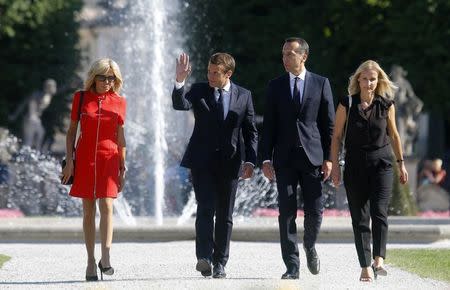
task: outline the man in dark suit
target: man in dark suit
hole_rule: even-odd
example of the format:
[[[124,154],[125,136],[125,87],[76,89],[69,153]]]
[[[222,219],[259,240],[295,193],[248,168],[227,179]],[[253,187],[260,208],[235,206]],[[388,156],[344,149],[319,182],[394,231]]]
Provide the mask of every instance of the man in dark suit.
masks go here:
[[[231,55],[224,53],[217,53],[211,56],[208,66],[208,82],[194,83],[188,92],[184,94],[184,82],[191,70],[188,54],[182,53],[177,61],[176,70],[176,82],[172,95],[173,109],[178,110],[186,110],[193,109],[195,120],[194,130],[182,161],[181,165],[191,169],[192,181],[197,202],[196,225],[196,249],[197,263],[196,268],[204,277],[213,275],[214,278],[226,278],[225,268],[229,255],[229,246],[233,223],[232,216],[239,175],[245,179],[250,178],[253,174],[253,170],[256,160],[257,132],[254,121],[254,112],[251,92],[229,81],[235,69],[235,61]],[[211,263],[215,266],[211,274]],[[245,151],[245,157],[241,155],[241,151]],[[217,218],[214,225],[214,214]],[[245,148],[241,148],[243,142]],[[246,161],[243,165],[242,160]]]
[[[297,232],[295,219],[297,215],[297,185],[301,186],[304,202],[304,247],[306,255],[308,268],[312,274],[318,274],[320,270],[320,262],[315,248],[315,244],[322,220],[323,204],[321,181],[326,180],[330,175],[332,163],[329,159],[331,140],[334,123],[334,108],[332,94],[328,79],[305,70],[305,64],[309,51],[309,47],[305,40],[298,38],[289,38],[285,41],[282,51],[283,64],[287,73],[269,82],[265,107],[261,146],[262,169],[265,176],[271,180],[276,178],[278,192],[280,237],[283,260],[288,270],[282,275],[282,279],[299,279],[299,254],[297,242]]]

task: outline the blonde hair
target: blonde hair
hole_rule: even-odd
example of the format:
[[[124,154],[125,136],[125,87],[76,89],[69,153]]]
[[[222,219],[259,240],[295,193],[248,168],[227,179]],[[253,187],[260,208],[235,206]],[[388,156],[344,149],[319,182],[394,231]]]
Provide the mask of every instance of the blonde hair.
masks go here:
[[[389,99],[393,99],[397,86],[390,80],[388,76],[379,65],[378,63],[372,60],[367,60],[360,65],[357,69],[355,73],[351,76],[349,80],[348,93],[352,95],[360,93],[360,89],[358,80],[362,72],[370,69],[378,71],[378,82],[375,91],[376,94]]]
[[[90,90],[95,87],[95,79],[96,75],[106,74],[111,69],[116,79],[114,82],[114,86],[112,88],[113,92],[119,93],[123,83],[122,76],[119,67],[117,63],[111,59],[106,58],[102,58],[94,62],[88,72],[84,87],[86,91]]]

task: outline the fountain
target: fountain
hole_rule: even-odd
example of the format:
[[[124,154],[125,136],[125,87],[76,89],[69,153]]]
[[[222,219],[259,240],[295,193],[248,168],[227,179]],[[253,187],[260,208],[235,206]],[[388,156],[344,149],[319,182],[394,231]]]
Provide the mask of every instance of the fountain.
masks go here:
[[[182,38],[178,36],[179,27],[176,18],[178,1],[169,1],[157,0],[153,1],[137,0],[129,3],[123,10],[124,14],[116,24],[119,29],[115,29],[114,37],[99,35],[98,44],[107,51],[111,52],[109,56],[117,61],[121,67],[124,77],[124,94],[128,101],[126,132],[128,155],[128,181],[124,193],[138,215],[153,215],[157,224],[162,225],[164,216],[178,214],[182,206],[182,202],[178,200],[184,189],[170,188],[171,192],[166,191],[165,186],[168,180],[181,184],[178,173],[183,174],[180,170],[175,169],[186,139],[183,132],[192,130],[187,125],[189,115],[172,111],[170,93],[173,86],[175,60],[180,50]],[[175,196],[173,204],[163,197]],[[175,176],[167,176],[172,172]]]
[[[178,112],[172,109],[170,96],[174,83],[175,60],[182,50],[184,39],[180,34],[181,28],[177,15],[181,4],[176,0],[137,0],[126,1],[124,6],[105,14],[107,28],[101,27],[96,30],[96,50],[91,54],[92,59],[108,56],[118,62],[124,77],[123,95],[127,98],[126,138],[127,142],[127,164],[128,170],[124,191],[115,202],[115,212],[126,224],[135,225],[136,221],[132,216],[153,216],[155,224],[162,225],[166,216],[178,216],[178,224],[184,224],[195,212],[196,206],[195,197],[188,178],[188,170],[180,167],[179,162],[184,151],[186,143],[192,131],[192,114],[185,112]],[[81,216],[81,201],[67,196],[68,187],[59,184],[59,161],[53,158],[19,145],[16,138],[10,136],[0,144],[4,148],[17,148],[13,158],[9,162],[10,171],[14,172],[16,181],[9,184],[8,207],[19,207],[28,215],[48,215]],[[252,216],[257,208],[277,208],[276,186],[263,177],[262,173],[257,169],[252,180],[240,180],[235,205],[235,215],[243,217]],[[333,190],[326,186],[324,191],[329,194]]]
[[[59,176],[60,166],[58,161],[52,157],[41,153],[26,146],[21,146],[18,139],[4,130],[0,139],[0,152],[2,152],[2,162],[5,166],[8,177],[5,183],[0,184],[0,189],[2,193],[3,205],[8,208],[20,209],[24,214],[29,216],[42,215],[51,215],[80,216],[82,208],[81,204],[81,200],[68,198],[68,191],[66,187],[60,184]]]
[[[7,131],[2,129],[0,132],[0,162],[4,166],[4,170],[6,177],[4,182],[0,183],[0,193],[1,201],[0,206],[5,208],[20,209],[26,216],[61,216],[70,217],[81,216],[82,212],[81,199],[70,198],[68,194],[68,187],[61,184],[59,175],[60,169],[60,162],[56,158],[33,149],[28,146],[22,146],[19,139],[11,134]],[[136,222],[131,212],[130,206],[124,198],[119,197],[114,204],[116,215],[120,217],[126,225],[136,225]]]
[[[166,1],[160,0],[150,1],[126,1],[126,6],[113,8],[113,13],[107,14],[96,32],[96,51],[90,56],[91,60],[102,57],[109,57],[119,62],[124,78],[124,87],[122,93],[127,99],[128,106],[127,111],[126,134],[128,154],[126,187],[115,203],[115,211],[123,219],[130,219],[131,214],[142,216],[154,216],[156,224],[163,224],[163,216],[180,215],[190,188],[187,182],[187,171],[177,165],[192,127],[189,120],[189,113],[172,111],[170,95],[173,85],[175,60],[180,51],[183,38],[178,36],[179,27],[177,22],[178,0]],[[79,216],[81,212],[80,200],[67,198],[68,187],[59,184],[59,164],[58,160],[27,147],[21,147],[19,140],[10,134],[1,144],[2,148],[17,148],[7,162],[8,172],[12,172],[7,184],[1,185],[8,193],[6,206],[20,208],[27,215],[52,215]],[[72,206],[39,210],[37,204],[47,198],[56,204],[61,199]],[[127,224],[136,224],[131,219]],[[110,0],[106,7],[114,4]],[[103,23],[108,23],[106,30]]]

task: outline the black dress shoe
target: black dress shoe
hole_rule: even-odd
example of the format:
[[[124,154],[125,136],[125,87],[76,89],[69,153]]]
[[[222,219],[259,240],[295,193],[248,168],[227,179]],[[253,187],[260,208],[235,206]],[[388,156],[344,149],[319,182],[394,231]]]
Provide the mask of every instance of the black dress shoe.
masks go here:
[[[307,266],[309,270],[313,275],[317,275],[320,271],[320,260],[314,247],[307,249],[309,248],[304,247],[304,248],[306,255],[307,262]]]
[[[223,264],[217,263],[218,264],[214,265],[213,272],[213,278],[226,278],[226,275]]]
[[[299,279],[299,269],[296,267],[288,267],[286,272],[281,276],[281,279]]]
[[[206,259],[202,258],[197,260],[196,270],[200,272],[204,277],[211,276],[212,274],[211,263]]]

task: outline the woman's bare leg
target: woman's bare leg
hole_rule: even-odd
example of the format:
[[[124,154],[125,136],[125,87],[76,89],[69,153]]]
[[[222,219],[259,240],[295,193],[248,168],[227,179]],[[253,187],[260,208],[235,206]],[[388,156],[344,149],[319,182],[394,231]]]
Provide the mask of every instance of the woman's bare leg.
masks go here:
[[[95,200],[91,199],[87,199],[83,198],[83,226],[84,236],[87,253],[88,260],[86,272],[86,276],[96,276],[96,265],[94,252],[95,250],[95,221],[96,207]]]
[[[101,263],[103,267],[110,267],[110,250],[112,245],[113,229],[113,200],[115,199],[109,198],[104,198],[100,199],[99,198],[100,219],[101,247],[102,255],[101,259]]]

